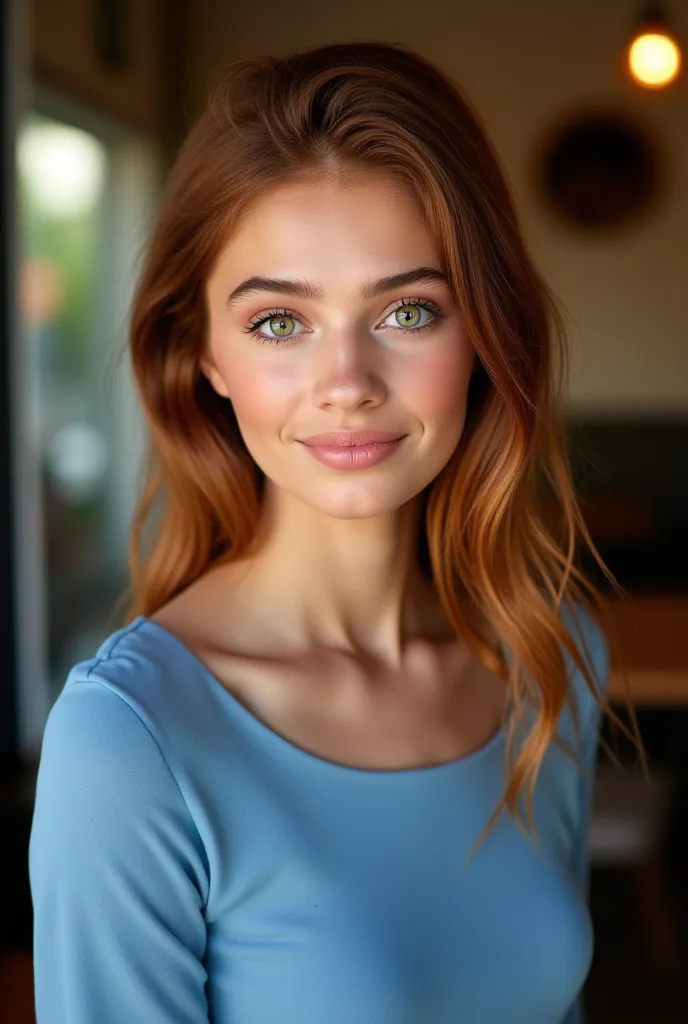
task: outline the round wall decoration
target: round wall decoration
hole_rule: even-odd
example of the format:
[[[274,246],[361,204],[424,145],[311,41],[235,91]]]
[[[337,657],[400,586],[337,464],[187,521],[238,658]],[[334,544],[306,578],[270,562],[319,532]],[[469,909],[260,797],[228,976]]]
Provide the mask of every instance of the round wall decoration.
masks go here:
[[[546,139],[542,149],[537,175],[539,192],[549,206],[560,218],[577,227],[592,230],[611,229],[626,225],[648,211],[662,191],[662,170],[660,156],[651,138],[631,120],[617,114],[594,113],[573,118],[557,126]]]

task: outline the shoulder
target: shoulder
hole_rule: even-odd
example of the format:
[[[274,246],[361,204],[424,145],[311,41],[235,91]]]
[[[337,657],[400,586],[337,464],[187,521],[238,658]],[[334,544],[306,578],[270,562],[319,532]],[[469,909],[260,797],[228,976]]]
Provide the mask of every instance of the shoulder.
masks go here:
[[[43,735],[40,764],[43,787],[60,788],[75,794],[74,777],[97,779],[123,799],[135,799],[142,791],[141,780],[145,778],[149,797],[161,797],[166,788],[183,788],[184,768],[197,757],[195,737],[204,733],[205,723],[213,718],[212,694],[204,683],[201,664],[171,635],[140,618],[110,634],[92,657],[74,664],[49,713]]]
[[[570,634],[584,662],[590,671],[595,689],[600,696],[604,695],[608,685],[610,665],[609,646],[604,632],[600,624],[589,610],[581,604],[570,601],[562,606],[560,618]],[[571,675],[573,687],[582,684],[587,691],[582,675],[571,656],[565,651],[565,659]]]
[[[594,693],[590,689],[584,675],[569,652],[564,649],[563,656],[567,671],[569,687],[569,701],[564,713],[563,732],[572,740],[576,731],[572,721],[575,714],[580,724],[581,740],[585,747],[596,745],[602,712],[602,708],[598,698],[604,699],[608,688],[610,667],[609,646],[603,630],[591,612],[579,603],[569,602],[562,606],[560,618],[570,634],[584,663],[589,671]]]
[[[203,666],[187,647],[170,632],[148,619],[139,616],[127,625],[111,633],[102,643],[93,656],[74,665],[54,706],[53,715],[64,704],[76,709],[79,705],[108,708],[119,702],[126,705],[156,739],[159,743],[168,729],[187,720],[194,707],[201,713],[204,708]]]
[[[44,730],[38,773],[33,832],[35,849],[38,835],[48,836],[52,843],[65,820],[70,820],[70,843],[84,843],[84,828],[95,845],[100,837],[102,847],[113,846],[120,830],[130,835],[154,813],[156,820],[174,822],[174,831],[199,842],[187,792],[178,769],[185,757],[184,745],[173,741],[181,732],[173,723],[184,720],[181,698],[183,672],[175,661],[175,651],[163,636],[147,635],[142,621],[135,622],[109,635],[93,657],[74,665],[49,713]]]
[[[174,686],[175,673],[168,670],[174,663],[166,644],[144,635],[144,619],[138,619],[107,637],[92,657],[79,662],[72,667],[49,713],[44,731],[41,761],[51,760],[56,768],[80,758],[94,770],[126,769],[132,762],[149,761],[161,758],[159,735],[160,711],[165,707],[162,692],[166,684],[171,697],[180,688]]]

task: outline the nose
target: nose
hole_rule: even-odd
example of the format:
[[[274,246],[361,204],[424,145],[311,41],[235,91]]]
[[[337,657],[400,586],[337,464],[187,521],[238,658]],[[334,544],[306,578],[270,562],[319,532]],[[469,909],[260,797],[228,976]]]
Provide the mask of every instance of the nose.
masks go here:
[[[331,332],[322,342],[314,356],[313,369],[313,399],[318,408],[351,412],[360,409],[374,408],[382,404],[387,396],[387,390],[376,353],[374,341],[367,336],[350,331]]]

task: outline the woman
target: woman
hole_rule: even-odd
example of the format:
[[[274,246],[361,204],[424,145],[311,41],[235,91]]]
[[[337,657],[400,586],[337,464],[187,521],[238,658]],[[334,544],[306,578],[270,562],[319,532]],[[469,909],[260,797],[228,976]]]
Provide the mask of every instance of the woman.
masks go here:
[[[178,1024],[546,1024],[575,1021],[593,946],[586,902],[586,826],[608,656],[583,579],[572,563],[578,540],[589,543],[575,502],[556,413],[557,317],[525,250],[502,174],[476,120],[451,84],[424,60],[397,46],[352,43],[290,57],[241,61],[232,67],[178,157],[132,309],[131,355],[157,458],[132,534],[132,614],[90,660],[75,666],[47,721],[30,850],[38,1020],[41,1024],[145,1021]],[[165,510],[145,554],[142,534],[160,500]]]

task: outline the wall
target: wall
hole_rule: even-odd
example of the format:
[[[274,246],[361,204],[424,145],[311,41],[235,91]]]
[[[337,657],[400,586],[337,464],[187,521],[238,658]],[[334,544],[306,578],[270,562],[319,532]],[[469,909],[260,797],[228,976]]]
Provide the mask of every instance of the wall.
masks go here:
[[[270,0],[241,4],[196,0],[189,24],[189,79],[192,84],[191,110],[197,110],[222,66],[235,57],[261,52],[283,53],[328,42],[358,39],[391,39],[416,48],[435,61],[460,83],[478,110],[508,171],[533,255],[568,312],[572,349],[569,409],[575,414],[598,417],[688,416],[688,291],[686,287],[688,196],[688,70],[674,88],[655,94],[641,92],[627,81],[619,65],[621,51],[639,8],[635,0],[560,0],[555,5],[547,0],[487,0],[469,5],[428,0],[421,5],[408,0],[352,0],[342,3]],[[531,163],[542,134],[566,111],[598,103],[633,112],[648,125],[668,155],[671,183],[660,208],[641,225],[593,243],[559,226],[542,206],[531,185]],[[688,48],[688,5],[676,3],[668,6]]]
[[[125,4],[122,0],[31,0],[27,14],[27,36],[33,75],[44,85],[50,86],[60,93],[126,125],[152,135],[160,136],[165,132],[164,47],[166,28],[163,4],[157,0],[137,0]],[[115,23],[121,17],[127,57],[126,65],[120,70],[110,70],[99,57],[96,39],[96,11],[105,2],[111,3]]]

